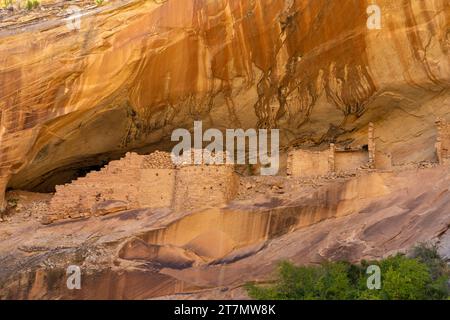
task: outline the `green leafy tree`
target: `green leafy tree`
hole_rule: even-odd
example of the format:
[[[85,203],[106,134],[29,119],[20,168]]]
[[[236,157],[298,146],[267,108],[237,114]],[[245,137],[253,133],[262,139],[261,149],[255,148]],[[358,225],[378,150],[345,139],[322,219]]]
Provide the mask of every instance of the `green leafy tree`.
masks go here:
[[[362,262],[358,265],[354,265],[344,262],[330,262],[317,266],[296,266],[289,262],[281,262],[277,270],[277,279],[274,284],[266,285],[247,284],[247,289],[250,296],[257,299],[280,300],[351,300],[355,299],[366,300],[413,300],[448,299],[449,295],[448,283],[449,279],[449,274],[447,265],[439,255],[436,248],[427,248],[421,247],[414,250],[411,258],[401,254],[378,261]],[[381,272],[381,288],[377,290],[370,290],[367,285],[367,277],[366,270],[369,265],[379,265]]]
[[[343,262],[335,263],[327,263],[319,267],[309,267],[305,266],[297,267],[289,262],[282,262],[278,267],[279,282],[272,286],[261,287],[249,284],[248,287],[249,293],[252,297],[265,299],[286,300],[290,299],[301,300],[335,300],[350,299],[355,295],[356,291],[349,275],[349,269],[351,269],[351,265]]]

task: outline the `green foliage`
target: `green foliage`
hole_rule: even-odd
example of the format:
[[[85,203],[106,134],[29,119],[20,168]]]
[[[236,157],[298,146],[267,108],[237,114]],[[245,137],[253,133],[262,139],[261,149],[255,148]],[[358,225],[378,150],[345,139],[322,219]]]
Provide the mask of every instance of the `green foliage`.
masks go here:
[[[252,284],[247,284],[247,289],[250,296],[257,299],[282,300],[395,300],[420,300],[449,299],[449,290],[448,286],[449,274],[447,265],[437,253],[436,248],[419,247],[414,250],[413,257],[407,257],[403,255],[398,255],[384,259],[380,261],[363,262],[359,265],[354,265],[344,262],[331,262],[316,266],[296,266],[289,262],[283,262],[279,264],[277,281],[274,285],[259,286]],[[371,290],[367,288],[367,277],[366,270],[369,265],[378,265],[381,270],[381,288],[377,290]]]
[[[37,0],[27,0],[26,3],[26,7],[29,11],[30,10],[37,8],[40,4],[41,3]]]
[[[429,269],[434,280],[441,277],[446,274],[449,270],[447,265],[439,255],[437,246],[435,245],[424,243],[422,243],[413,248],[411,256],[414,258],[425,264]]]
[[[104,0],[95,0],[96,5],[101,6],[103,4]]]
[[[11,5],[12,7],[13,1],[14,0],[1,0],[0,3],[0,8],[5,9],[10,7]]]
[[[301,300],[341,300],[350,299],[355,295],[356,283],[348,275],[353,268],[350,264],[342,262],[332,263],[326,263],[319,267],[307,267],[305,266],[297,267],[288,262],[282,262],[279,267],[279,282],[273,286],[265,287],[258,287],[254,285],[248,285],[249,294],[252,297],[260,299],[279,299],[286,300],[290,299]]]
[[[414,259],[409,259],[402,255],[396,255],[398,256],[388,258],[380,262],[380,267],[382,271],[382,289],[375,292],[380,299],[395,300],[420,300],[427,299],[427,286],[431,284],[432,281],[431,276],[426,265]]]
[[[412,252],[412,257],[426,265],[433,281],[433,282],[428,288],[428,295],[431,297],[440,297],[443,295],[448,294],[448,279],[450,275],[450,269],[446,262],[439,256],[437,245],[434,245],[425,243],[421,243],[414,248]]]

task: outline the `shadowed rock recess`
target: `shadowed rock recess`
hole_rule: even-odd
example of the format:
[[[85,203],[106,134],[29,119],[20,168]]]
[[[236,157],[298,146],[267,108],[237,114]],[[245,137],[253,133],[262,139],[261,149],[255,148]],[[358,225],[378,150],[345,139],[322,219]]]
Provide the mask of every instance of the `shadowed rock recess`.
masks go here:
[[[450,259],[450,168],[450,0],[375,0],[382,12],[381,29],[368,29],[366,9],[372,0],[210,0],[110,1],[99,7],[82,1],[42,1],[43,10],[17,11],[0,10],[0,288],[0,298],[142,299],[147,298],[248,298],[243,286],[248,281],[270,281],[277,262],[284,259],[308,265],[330,260],[356,261],[380,257],[407,250],[419,241],[436,241],[443,255]],[[250,176],[250,168],[223,166],[173,167],[164,151],[172,150],[171,133],[176,128],[191,129],[195,120],[203,120],[203,129],[252,128],[280,129],[282,167],[277,177]],[[70,264],[82,267],[82,290],[69,290],[66,285],[66,269]],[[66,8],[72,4],[80,5],[82,16],[79,29],[68,28]]]

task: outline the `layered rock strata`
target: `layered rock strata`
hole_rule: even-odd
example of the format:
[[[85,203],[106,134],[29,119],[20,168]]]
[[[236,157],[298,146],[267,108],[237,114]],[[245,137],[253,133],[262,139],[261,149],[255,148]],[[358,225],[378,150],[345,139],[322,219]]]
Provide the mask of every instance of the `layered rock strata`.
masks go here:
[[[169,137],[173,128],[192,126],[193,120],[204,120],[204,128],[281,128],[282,144],[304,146],[343,141],[358,145],[370,121],[374,122],[378,133],[377,146],[392,154],[394,164],[435,157],[434,148],[428,147],[436,135],[433,125],[436,116],[448,116],[450,71],[449,53],[450,39],[449,25],[450,7],[447,0],[375,1],[381,10],[381,29],[368,29],[367,0],[343,1],[334,0],[298,1],[167,0],[163,1],[113,1],[102,7],[83,7],[80,29],[67,28],[67,17],[54,15],[0,22],[0,194],[8,187],[50,191],[57,185],[74,179],[86,168],[101,166],[131,150],[170,149]],[[3,195],[0,195],[0,207],[4,207]]]

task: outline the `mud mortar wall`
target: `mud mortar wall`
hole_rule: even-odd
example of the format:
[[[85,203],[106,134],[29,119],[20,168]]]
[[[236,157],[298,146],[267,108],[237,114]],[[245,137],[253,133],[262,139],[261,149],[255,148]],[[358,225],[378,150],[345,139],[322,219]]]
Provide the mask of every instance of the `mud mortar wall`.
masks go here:
[[[320,151],[295,150],[290,153],[288,157],[288,174],[293,176],[300,177],[310,177],[314,176],[327,175],[332,169],[330,165],[330,158],[333,154],[330,150]]]
[[[99,171],[94,171],[85,176],[71,182],[72,183],[56,187],[56,192],[50,203],[50,215],[52,220],[90,216],[92,208],[96,203],[110,200],[127,202],[129,207],[137,207],[139,204],[139,183],[143,158],[136,154],[129,153],[122,159],[117,161],[113,161]]]
[[[340,152],[336,152],[335,157],[335,172],[350,172],[354,171],[363,166],[367,164],[369,160],[369,153],[366,151],[361,150],[361,151]]]
[[[436,122],[437,130],[438,132],[436,146],[436,151],[438,159],[441,164],[446,164],[450,163],[450,126],[447,121],[439,118]]]
[[[56,192],[51,201],[50,207],[49,222],[61,219],[85,217],[95,214],[98,205],[102,206],[102,214],[133,208],[173,208],[177,210],[188,210],[199,209],[212,206],[223,206],[235,197],[238,191],[238,178],[234,172],[233,166],[187,166],[177,169],[164,166],[167,159],[160,155],[144,156],[129,152],[123,159],[111,162],[99,171],[95,171],[68,184],[56,187]],[[158,164],[162,168],[156,168]],[[105,208],[106,204],[110,208]]]
[[[152,207],[154,208],[171,207],[173,199],[175,186],[175,179],[176,173],[175,169],[142,169],[141,174],[138,191],[138,201],[141,207]]]
[[[190,210],[196,208],[225,205],[234,198],[238,191],[238,179],[232,166],[222,165],[224,166],[188,166],[182,167],[178,170],[176,179],[177,179],[175,192],[174,207],[175,210]]]

